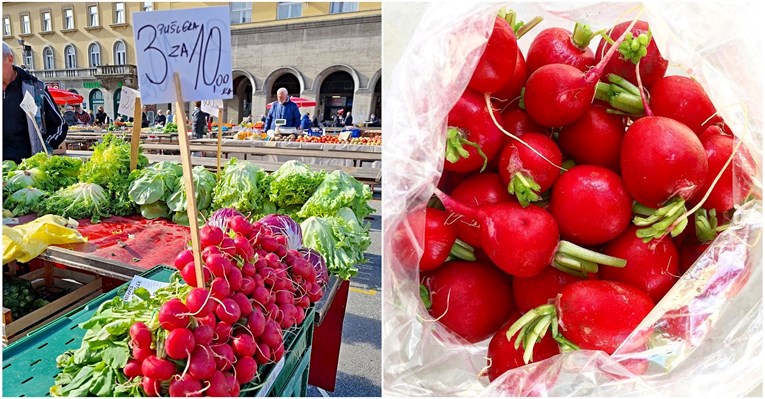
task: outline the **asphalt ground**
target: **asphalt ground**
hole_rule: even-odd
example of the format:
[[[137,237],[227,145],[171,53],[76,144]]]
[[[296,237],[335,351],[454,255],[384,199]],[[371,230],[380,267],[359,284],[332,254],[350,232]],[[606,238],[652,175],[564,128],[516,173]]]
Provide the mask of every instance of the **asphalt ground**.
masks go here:
[[[368,204],[376,210],[370,217],[370,232],[371,244],[365,253],[368,263],[359,266],[359,274],[351,279],[343,330],[335,392],[327,392],[310,385],[307,391],[308,397],[381,397],[381,306],[382,298],[381,263],[382,245],[381,204],[379,191],[376,190],[373,200]],[[314,345],[321,344],[314,341]]]

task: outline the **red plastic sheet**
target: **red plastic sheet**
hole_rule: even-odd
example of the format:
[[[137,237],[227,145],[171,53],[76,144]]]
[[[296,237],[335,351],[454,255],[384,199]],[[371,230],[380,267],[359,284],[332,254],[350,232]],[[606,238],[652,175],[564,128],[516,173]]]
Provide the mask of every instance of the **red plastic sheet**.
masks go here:
[[[176,255],[185,249],[190,241],[190,233],[188,227],[177,225],[166,219],[160,219],[148,220],[140,216],[121,217],[115,216],[101,220],[98,224],[91,223],[89,219],[79,221],[78,229],[82,235],[88,237],[88,242],[63,246],[69,249],[108,259],[149,269],[159,264],[172,265]]]

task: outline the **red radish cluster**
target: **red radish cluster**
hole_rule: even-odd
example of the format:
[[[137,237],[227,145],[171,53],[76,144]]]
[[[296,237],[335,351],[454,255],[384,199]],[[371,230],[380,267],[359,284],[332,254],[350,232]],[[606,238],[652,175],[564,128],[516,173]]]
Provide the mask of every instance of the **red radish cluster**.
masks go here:
[[[470,343],[493,337],[489,346],[487,374],[492,380],[512,368],[568,350],[593,349],[612,353],[726,226],[734,207],[746,200],[752,184],[747,177],[734,176],[733,169],[748,171],[754,164],[747,151],[738,144],[700,84],[690,78],[665,75],[668,63],[658,50],[647,22],[635,19],[595,32],[578,22],[573,32],[554,27],[537,33],[525,57],[508,33],[515,23],[500,12],[484,55],[479,61],[467,88],[449,115],[450,130],[442,176],[429,209],[408,217],[394,243],[401,261],[414,269],[419,264],[422,299],[432,318]],[[451,250],[457,241],[473,246],[475,260],[456,258]],[[409,240],[424,229],[423,257],[417,258]],[[588,43],[598,35],[601,41],[594,53]],[[496,62],[504,42],[504,63]],[[453,145],[456,137],[464,146]]]
[[[188,285],[195,286],[184,298],[174,298],[163,304],[158,313],[158,327],[152,331],[145,323],[135,323],[130,329],[130,342],[132,357],[123,369],[128,378],[140,377],[144,393],[150,396],[198,396],[237,397],[242,386],[252,381],[257,375],[259,365],[279,361],[284,355],[284,331],[303,322],[308,308],[323,296],[322,286],[317,282],[317,270],[297,250],[287,249],[285,236],[274,236],[270,229],[258,222],[251,223],[241,215],[227,218],[225,231],[209,224],[200,228],[200,240],[206,279],[204,288],[198,288],[191,249],[186,249],[175,258],[175,265]]]

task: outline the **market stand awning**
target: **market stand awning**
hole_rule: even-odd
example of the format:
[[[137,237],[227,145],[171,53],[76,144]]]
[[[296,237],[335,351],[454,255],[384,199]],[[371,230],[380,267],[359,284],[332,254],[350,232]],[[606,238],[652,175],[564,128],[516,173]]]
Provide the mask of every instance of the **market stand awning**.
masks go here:
[[[68,91],[60,89],[52,88],[48,88],[48,90],[52,96],[56,104],[63,105],[74,104],[78,104],[82,103],[84,99],[81,95]]]
[[[298,97],[290,97],[290,101],[291,101],[296,104],[299,108],[302,107],[309,107],[316,106],[316,102],[314,101]],[[272,103],[268,103],[270,104],[267,104],[267,109],[271,108]]]

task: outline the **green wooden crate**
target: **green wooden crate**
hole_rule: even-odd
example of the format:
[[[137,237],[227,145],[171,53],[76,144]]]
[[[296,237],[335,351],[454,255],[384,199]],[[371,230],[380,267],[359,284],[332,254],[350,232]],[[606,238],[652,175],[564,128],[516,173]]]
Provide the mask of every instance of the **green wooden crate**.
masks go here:
[[[50,396],[49,389],[54,383],[54,378],[60,372],[56,366],[56,357],[68,350],[79,349],[85,331],[79,328],[79,324],[89,320],[101,304],[113,298],[127,287],[128,283],[100,296],[85,305],[66,314],[47,325],[32,332],[27,336],[13,343],[3,350],[2,393],[3,397],[37,397]],[[279,363],[266,365],[259,367],[259,377],[247,387],[252,388],[260,386],[261,389],[242,392],[242,396],[305,396],[310,351],[313,335],[314,307],[307,310],[305,321],[300,326],[294,327],[285,333],[285,355]],[[175,269],[163,266],[157,266],[142,274],[143,277],[159,281],[167,282]]]

